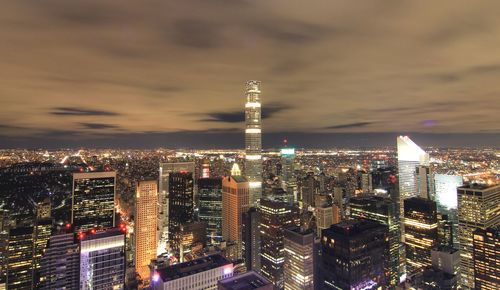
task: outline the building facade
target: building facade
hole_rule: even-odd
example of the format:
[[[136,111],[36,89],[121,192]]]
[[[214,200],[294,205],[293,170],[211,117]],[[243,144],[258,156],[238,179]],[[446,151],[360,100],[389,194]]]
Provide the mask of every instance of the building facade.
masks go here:
[[[461,286],[465,289],[475,289],[475,280],[473,254],[473,232],[478,229],[484,229],[500,225],[500,185],[492,186],[481,184],[471,184],[457,188],[458,198],[459,239],[460,249],[460,280]]]
[[[207,244],[219,244],[222,239],[222,178],[200,178],[197,183],[198,187],[199,219],[207,224]]]
[[[494,227],[496,228],[479,229],[473,232],[473,257],[475,273],[475,285],[476,289],[482,289],[489,290],[500,289],[500,227]]]
[[[110,171],[98,172],[73,173],[72,204],[72,211],[71,222],[76,231],[86,231],[93,228],[98,229],[115,227],[115,208],[116,186],[116,172]]]
[[[140,181],[137,186],[136,193],[136,202],[134,226],[135,248],[135,267],[136,271],[144,281],[148,281],[150,276],[149,263],[157,257],[158,237],[157,232],[157,222],[158,208],[157,204],[158,198],[158,187],[156,179],[151,181]]]
[[[243,239],[242,240],[242,246],[243,258],[245,261],[245,265],[247,270],[260,271],[260,212],[256,208],[252,207],[247,212],[243,213],[242,230]]]
[[[245,135],[245,175],[248,181],[250,190],[251,205],[257,205],[262,195],[262,144],[261,135],[262,125],[260,87],[260,81],[252,80],[246,83],[246,88],[245,120],[246,124]]]
[[[284,265],[284,290],[314,290],[314,241],[315,237],[313,232],[310,230],[301,229],[300,227],[292,227],[284,230],[284,252],[285,256]]]

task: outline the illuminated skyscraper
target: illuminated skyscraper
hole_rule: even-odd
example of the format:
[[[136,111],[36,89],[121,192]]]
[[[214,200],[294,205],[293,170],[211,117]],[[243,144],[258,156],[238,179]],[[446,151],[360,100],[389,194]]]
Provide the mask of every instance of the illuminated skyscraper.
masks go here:
[[[243,213],[247,212],[250,207],[250,196],[249,183],[243,176],[230,176],[228,177],[224,177],[222,183],[222,237],[228,242],[235,242],[237,246],[237,252],[240,258],[241,257],[242,241],[242,221]]]
[[[310,230],[303,230],[299,227],[292,227],[284,230],[284,252],[285,256],[284,267],[284,290],[314,290],[314,233]]]
[[[474,280],[473,241],[473,232],[478,229],[484,229],[500,225],[500,185],[492,186],[481,184],[472,184],[457,188],[458,196],[459,241],[460,247],[460,268],[461,284],[464,289],[475,289]]]
[[[334,289],[338,290],[363,289],[381,289],[387,285],[388,274],[387,263],[387,259],[389,247],[387,240],[387,227],[377,222],[369,220],[363,220],[355,219],[342,222],[336,225],[332,225],[329,229],[323,230],[321,240],[322,247],[321,266],[321,272],[323,277],[320,281],[319,289]]]
[[[195,204],[194,195],[194,173],[185,171],[181,172],[169,173],[168,190],[168,225],[169,241],[168,243],[171,251],[181,259],[183,258],[182,253],[180,253],[180,249],[183,238],[183,230],[186,225],[194,221],[194,208]]]
[[[31,225],[24,227],[19,227],[10,229],[7,253],[8,258],[7,271],[7,289],[33,289],[33,278],[34,280],[33,269],[34,229]]]
[[[49,239],[52,233],[52,228],[53,222],[51,218],[37,218],[35,222],[34,229],[34,244],[33,253],[34,283],[35,287],[39,287],[40,275],[39,271],[40,269],[40,261],[45,250]]]
[[[199,211],[199,219],[207,224],[207,244],[218,244],[222,239],[222,178],[216,177],[218,178],[204,178],[198,179],[198,189]]]
[[[484,230],[480,229],[476,230],[473,234],[473,257],[475,273],[475,285],[476,289],[495,290],[500,288],[500,229],[498,226],[494,228],[488,228]]]
[[[428,166],[421,165],[416,167],[416,172],[415,172],[417,184],[417,196],[428,199],[435,200],[434,185],[434,180],[432,175],[431,168]]]
[[[115,205],[116,183],[116,172],[90,172],[86,173],[73,173],[72,216],[72,223],[76,231],[85,231],[92,228],[110,228],[115,226]]]
[[[435,200],[437,204],[437,208],[438,212],[442,213],[447,215],[452,224],[453,240],[454,245],[458,250],[458,233],[457,196],[457,188],[463,185],[463,180],[462,176],[457,175],[441,174],[434,174]]]
[[[158,206],[158,250],[157,254],[159,255],[166,252],[167,244],[169,237],[169,204],[168,200],[169,182],[169,177],[171,173],[178,172],[190,172],[194,174],[195,170],[195,162],[178,162],[176,163],[160,163],[159,170],[159,179]]]
[[[399,277],[403,274],[400,270],[399,263],[400,232],[400,227],[399,220],[396,215],[397,213],[397,209],[396,204],[390,199],[377,196],[367,196],[363,197],[354,197],[350,199],[350,215],[352,218],[365,219],[376,221],[384,225],[388,228],[389,250],[388,264],[390,272],[389,285],[396,286],[399,282]]]
[[[257,209],[252,207],[247,212],[243,213],[242,230],[242,247],[243,257],[247,270],[260,271],[260,213]]]
[[[157,257],[157,247],[158,245],[156,229],[157,231],[157,204],[158,188],[156,179],[151,181],[140,181],[137,186],[136,193],[135,223],[134,233],[135,239],[135,267],[136,271],[144,281],[148,281],[150,276],[149,263]]]
[[[431,251],[438,246],[438,225],[436,205],[435,202],[423,198],[415,197],[404,200],[404,217],[405,235],[406,267],[408,275],[414,274],[425,267],[432,265],[431,255]]]
[[[283,289],[284,285],[283,267],[284,263],[284,231],[285,227],[292,225],[294,221],[294,208],[288,203],[272,197],[262,198],[260,205],[261,217],[261,222],[260,226],[261,232],[261,274],[271,281],[277,289]]]
[[[250,189],[250,203],[253,205],[257,205],[262,195],[262,152],[261,129],[261,114],[260,83],[259,81],[251,80],[246,83],[246,90],[245,119],[246,124],[245,135],[245,150],[246,154],[245,171],[245,175],[249,183]]]
[[[80,285],[79,289],[83,290],[98,289],[123,289],[125,280],[125,235],[119,229],[107,229],[106,231],[82,233],[80,235]]]

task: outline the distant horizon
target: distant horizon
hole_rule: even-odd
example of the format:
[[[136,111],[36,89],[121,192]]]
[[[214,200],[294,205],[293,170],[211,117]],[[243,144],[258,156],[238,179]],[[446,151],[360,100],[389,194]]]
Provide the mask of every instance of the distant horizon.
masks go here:
[[[171,150],[184,149],[202,150],[207,149],[236,150],[244,148],[244,132],[238,132],[194,132],[186,131],[182,132],[162,133],[157,132],[147,133],[134,133],[94,136],[71,136],[74,138],[66,138],[59,136],[9,137],[2,136],[0,140],[0,149],[48,149],[53,150],[86,148],[93,149],[158,149],[162,148]],[[407,135],[421,147],[495,149],[500,147],[500,134],[482,133],[401,133],[388,132],[380,133],[316,133],[294,132],[277,132],[273,133],[263,133],[263,149],[275,149],[283,147],[283,139],[287,138],[289,147],[305,149],[375,148],[390,147],[396,148],[396,137],[400,135]]]

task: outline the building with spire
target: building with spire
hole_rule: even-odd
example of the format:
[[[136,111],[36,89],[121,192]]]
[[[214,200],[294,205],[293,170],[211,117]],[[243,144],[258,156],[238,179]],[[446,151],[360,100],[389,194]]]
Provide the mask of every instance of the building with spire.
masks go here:
[[[250,191],[250,200],[252,205],[257,205],[262,195],[262,159],[261,120],[261,116],[260,81],[252,80],[246,82],[246,89],[245,120],[246,124],[245,135],[245,176],[249,183]]]

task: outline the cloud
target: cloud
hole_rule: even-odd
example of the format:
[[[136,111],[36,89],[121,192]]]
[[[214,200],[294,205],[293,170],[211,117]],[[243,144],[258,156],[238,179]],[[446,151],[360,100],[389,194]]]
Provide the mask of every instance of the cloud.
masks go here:
[[[72,107],[56,107],[58,108],[54,108],[51,112],[52,115],[65,116],[117,116],[121,114],[119,114],[115,112],[102,110],[89,109],[85,109]]]
[[[177,45],[199,49],[210,49],[215,48],[224,44],[224,40],[221,33],[222,27],[218,25],[214,22],[195,19],[181,19],[183,20],[178,20],[173,23],[173,30],[171,36],[171,40]]]
[[[98,123],[80,123],[84,128],[89,129],[118,129],[121,127],[112,124]]]
[[[341,129],[352,128],[356,128],[365,127],[370,125],[374,123],[371,122],[355,122],[357,123],[352,123],[337,125],[329,126],[324,129]]]
[[[203,122],[207,121],[211,122],[234,123],[239,123],[245,121],[245,113],[243,109],[230,112],[214,112],[207,114],[207,118],[199,120]],[[292,108],[288,105],[277,103],[270,103],[272,104],[263,105],[262,112],[262,119],[268,119],[279,113],[283,111]]]

